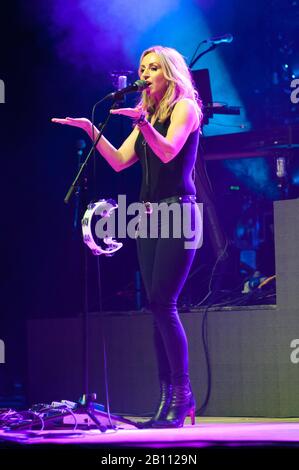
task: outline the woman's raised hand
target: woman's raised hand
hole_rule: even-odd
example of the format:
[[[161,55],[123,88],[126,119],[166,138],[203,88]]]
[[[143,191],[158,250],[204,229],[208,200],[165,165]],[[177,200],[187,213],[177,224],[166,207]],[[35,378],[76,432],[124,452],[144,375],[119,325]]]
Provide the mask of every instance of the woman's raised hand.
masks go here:
[[[127,116],[135,120],[137,120],[140,116],[142,114],[142,110],[139,108],[121,108],[117,109],[111,109],[110,112],[112,114],[117,114]]]
[[[75,118],[68,117],[64,118],[52,118],[51,120],[52,122],[61,124],[68,125],[81,128],[84,130],[86,130],[91,127],[91,123],[88,119],[84,118]]]

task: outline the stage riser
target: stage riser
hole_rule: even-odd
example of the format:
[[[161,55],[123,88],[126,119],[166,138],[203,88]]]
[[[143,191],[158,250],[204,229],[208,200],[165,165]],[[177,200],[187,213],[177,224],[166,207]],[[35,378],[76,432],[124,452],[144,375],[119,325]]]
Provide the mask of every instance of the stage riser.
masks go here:
[[[291,351],[290,342],[296,336],[293,324],[285,324],[285,318],[291,312],[278,310],[258,311],[209,312],[208,317],[209,344],[212,378],[211,396],[205,415],[217,416],[297,416],[299,408],[299,364],[292,364],[290,358]],[[144,413],[153,409],[157,398],[158,387],[151,335],[151,315],[135,314],[137,315],[105,317],[104,322],[106,340],[111,407],[114,412]],[[29,395],[31,403],[65,399],[76,400],[84,389],[82,359],[82,319],[33,320],[28,324],[29,372]],[[186,313],[181,315],[189,338],[191,378],[199,406],[207,392],[207,374],[201,335],[203,313]],[[90,379],[90,391],[98,391],[100,403],[104,400],[104,386],[103,359],[101,349],[101,321],[94,317],[90,319],[90,363],[89,367]]]
[[[208,313],[208,341],[211,369],[211,394],[205,414],[209,416],[259,416],[272,417],[299,416],[299,364],[291,362],[291,341],[299,337],[299,312],[297,307],[299,295],[299,200],[291,201],[280,201],[275,203],[275,240],[278,304],[276,309],[233,309],[226,311],[212,311]],[[105,330],[111,410],[115,412],[146,413],[154,409],[158,395],[158,387],[152,339],[151,315],[137,314],[105,316],[103,325]],[[64,319],[32,320],[28,322],[28,395],[31,403],[65,399],[74,400],[84,391],[82,319]],[[185,313],[181,315],[189,340],[191,377],[198,407],[203,403],[207,390],[207,371],[202,340],[202,324],[204,312]],[[102,324],[98,316],[91,316],[89,341],[90,351],[89,373],[90,379],[89,391],[98,391],[100,403],[105,401],[102,344]]]
[[[278,279],[277,286],[277,304],[292,309],[298,312],[299,296],[299,200],[278,201],[274,203],[275,245],[275,249],[276,271]]]

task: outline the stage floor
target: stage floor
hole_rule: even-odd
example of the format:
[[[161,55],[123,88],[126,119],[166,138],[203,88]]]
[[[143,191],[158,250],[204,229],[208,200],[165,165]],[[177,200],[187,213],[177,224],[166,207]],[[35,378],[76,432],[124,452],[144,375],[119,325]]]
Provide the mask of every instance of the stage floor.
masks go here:
[[[181,429],[138,429],[123,424],[117,429],[104,432],[95,429],[87,430],[55,429],[55,430],[11,432],[0,431],[0,443],[1,463],[18,464],[38,464],[39,468],[43,468],[44,463],[55,466],[59,464],[59,468],[68,468],[73,463],[83,468],[89,465],[119,466],[129,468],[142,468],[146,465],[191,465],[206,464],[210,466],[228,464],[230,468],[241,468],[245,465],[267,464],[274,459],[276,463],[280,462],[284,464],[297,461],[299,453],[299,418],[271,419],[237,417],[231,418],[212,417],[208,418],[198,418],[194,427],[189,422]]]
[[[223,446],[247,446],[257,445],[268,446],[278,445],[299,446],[299,418],[271,419],[267,418],[227,417],[209,417],[201,418],[197,417],[195,426],[191,425],[188,418],[183,428],[175,429],[138,429],[124,423],[117,423],[117,429],[107,429],[105,433],[95,429],[84,430],[80,429],[73,430],[70,426],[61,427],[57,429],[35,430],[27,430],[10,432],[0,431],[0,444],[2,449],[7,444],[19,444],[23,446],[64,445],[86,445],[100,447],[114,446],[127,447],[190,447]],[[136,417],[128,418],[136,421]],[[105,424],[102,419],[100,424]]]

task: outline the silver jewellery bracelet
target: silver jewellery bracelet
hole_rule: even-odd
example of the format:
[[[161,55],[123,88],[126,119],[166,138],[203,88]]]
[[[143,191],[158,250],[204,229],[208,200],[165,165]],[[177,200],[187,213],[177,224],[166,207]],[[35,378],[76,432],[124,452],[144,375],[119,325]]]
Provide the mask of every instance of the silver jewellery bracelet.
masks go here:
[[[144,113],[142,113],[139,118],[135,121],[135,123],[138,127],[142,127],[148,124],[149,123],[146,118],[146,114]]]

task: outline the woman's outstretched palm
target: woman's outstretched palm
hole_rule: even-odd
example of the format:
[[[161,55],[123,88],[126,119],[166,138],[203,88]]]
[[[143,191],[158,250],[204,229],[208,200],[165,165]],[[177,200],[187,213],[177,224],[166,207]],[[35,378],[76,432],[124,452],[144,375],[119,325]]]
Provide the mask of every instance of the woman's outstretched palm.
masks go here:
[[[61,124],[68,125],[81,128],[86,130],[91,125],[90,121],[86,118],[75,118],[68,117],[64,118],[52,118],[51,120],[52,122]]]

